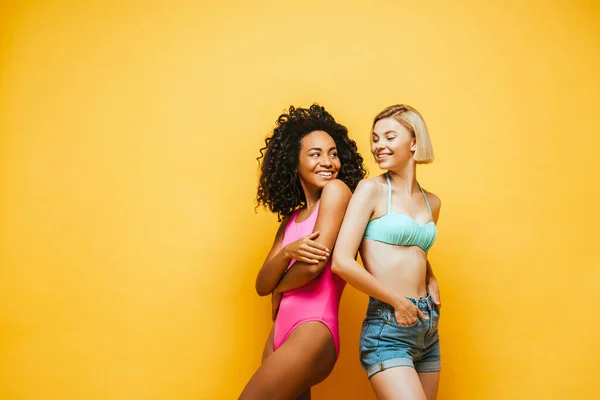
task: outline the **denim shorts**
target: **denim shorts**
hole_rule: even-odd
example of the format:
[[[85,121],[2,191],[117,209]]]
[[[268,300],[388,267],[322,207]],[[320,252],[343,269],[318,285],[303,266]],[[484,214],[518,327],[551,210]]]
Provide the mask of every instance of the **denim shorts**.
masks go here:
[[[441,370],[438,325],[440,314],[430,295],[421,299],[407,298],[416,305],[430,320],[424,320],[420,316],[415,324],[408,326],[401,326],[397,324],[393,307],[388,304],[374,298],[370,297],[367,313],[362,328],[360,342],[360,356],[361,364],[370,379],[374,374],[390,368],[402,366],[414,367],[417,372],[436,372]]]

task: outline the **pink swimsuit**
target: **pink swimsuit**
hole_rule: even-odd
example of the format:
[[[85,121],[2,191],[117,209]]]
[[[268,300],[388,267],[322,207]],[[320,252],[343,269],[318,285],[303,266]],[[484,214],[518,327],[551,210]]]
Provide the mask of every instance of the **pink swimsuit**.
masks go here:
[[[331,259],[329,259],[321,274],[304,286],[285,293],[282,298],[275,323],[274,338],[274,348],[276,349],[281,346],[296,327],[305,322],[314,321],[319,321],[330,329],[336,348],[336,352],[339,356],[340,346],[338,323],[338,311],[340,299],[346,282],[331,271]],[[314,212],[304,221],[299,223],[295,222],[300,209],[296,211],[292,216],[285,229],[282,247],[312,233],[315,225],[318,214],[319,205],[318,203]],[[296,260],[292,260],[288,268],[292,267]]]

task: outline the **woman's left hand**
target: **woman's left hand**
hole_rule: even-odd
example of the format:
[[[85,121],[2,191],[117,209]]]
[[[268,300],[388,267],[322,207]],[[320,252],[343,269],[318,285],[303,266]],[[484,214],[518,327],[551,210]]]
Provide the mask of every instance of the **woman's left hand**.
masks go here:
[[[442,306],[441,301],[439,286],[437,279],[433,276],[429,277],[429,282],[427,287],[428,291],[431,295],[434,302],[437,306],[439,309]]]

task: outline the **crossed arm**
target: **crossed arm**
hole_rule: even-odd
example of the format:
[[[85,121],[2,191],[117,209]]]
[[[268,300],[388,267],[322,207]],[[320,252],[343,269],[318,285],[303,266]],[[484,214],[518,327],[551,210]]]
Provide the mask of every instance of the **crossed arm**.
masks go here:
[[[261,297],[271,293],[275,295],[283,293],[305,285],[321,273],[327,263],[336,241],[351,195],[350,189],[341,180],[334,180],[326,185],[322,192],[319,207],[319,214],[312,235],[300,239],[282,248],[283,236],[289,217],[283,220],[277,233],[272,247],[257,277],[256,284],[256,291]],[[292,266],[288,268],[291,261],[295,260]]]

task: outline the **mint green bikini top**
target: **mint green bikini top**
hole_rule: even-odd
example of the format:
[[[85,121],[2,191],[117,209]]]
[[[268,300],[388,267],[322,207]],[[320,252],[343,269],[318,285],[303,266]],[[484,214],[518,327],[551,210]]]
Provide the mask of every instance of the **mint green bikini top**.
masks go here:
[[[431,221],[425,225],[421,225],[408,215],[404,214],[391,212],[392,187],[390,182],[389,173],[385,173],[389,189],[388,194],[388,209],[387,214],[383,216],[370,221],[367,225],[363,238],[399,246],[417,246],[426,252],[430,249],[434,242],[436,237],[436,228],[435,223]],[[420,185],[419,186],[430,213],[431,209],[426,196]]]

